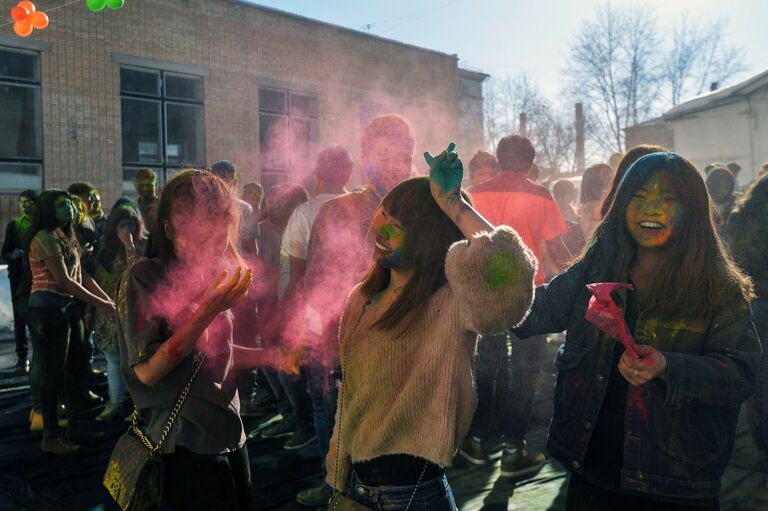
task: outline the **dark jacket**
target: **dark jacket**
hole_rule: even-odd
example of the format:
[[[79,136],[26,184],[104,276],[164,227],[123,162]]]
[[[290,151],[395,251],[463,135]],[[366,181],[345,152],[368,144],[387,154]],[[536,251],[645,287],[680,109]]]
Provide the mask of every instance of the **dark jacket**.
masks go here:
[[[24,272],[25,262],[24,264],[25,256],[23,253],[17,253],[16,250],[23,250],[23,238],[27,230],[22,231],[19,227],[19,222],[16,218],[7,223],[4,241],[2,247],[2,258],[8,265],[8,270],[9,278],[15,283],[20,280]]]
[[[629,387],[626,406],[623,459],[620,481],[623,489],[669,498],[710,498],[719,495],[720,480],[732,452],[740,406],[754,389],[758,369],[760,344],[751,321],[748,303],[736,296],[728,306],[709,316],[668,321],[640,311],[634,333],[637,344],[651,345],[663,353],[668,363],[666,380],[656,379],[641,387]],[[555,391],[555,406],[548,439],[548,452],[570,470],[583,474],[585,454],[609,384],[613,342],[584,319],[590,296],[585,284],[597,281],[583,263],[578,263],[537,289],[531,315],[514,333],[521,337],[567,330],[566,341],[556,355],[557,380]],[[617,301],[623,311],[626,298],[623,293]]]

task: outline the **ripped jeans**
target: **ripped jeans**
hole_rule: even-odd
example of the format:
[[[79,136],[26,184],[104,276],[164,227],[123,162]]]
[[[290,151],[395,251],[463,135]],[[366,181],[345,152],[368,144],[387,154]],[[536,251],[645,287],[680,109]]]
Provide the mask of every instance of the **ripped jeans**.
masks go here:
[[[450,486],[445,475],[433,479],[420,484],[414,496],[414,486],[369,486],[362,483],[352,468],[350,474],[347,495],[361,504],[380,511],[405,511],[411,501],[410,511],[420,511],[424,510],[437,511],[456,511],[456,504]]]

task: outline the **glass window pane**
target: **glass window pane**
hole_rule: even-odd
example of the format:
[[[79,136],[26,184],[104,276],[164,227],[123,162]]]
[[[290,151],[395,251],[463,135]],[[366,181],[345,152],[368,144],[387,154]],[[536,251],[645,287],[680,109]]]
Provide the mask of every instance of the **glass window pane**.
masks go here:
[[[202,101],[203,97],[202,83],[202,79],[194,77],[184,76],[169,74],[165,74],[165,93],[168,98],[172,98],[183,99],[193,101]]]
[[[121,98],[122,112],[122,138],[123,162],[140,162],[162,163],[160,129],[160,102],[156,101],[131,98]]]
[[[6,50],[7,49],[0,49],[0,76],[4,77],[34,81],[39,81],[39,60],[37,54]]]
[[[285,91],[280,91],[269,89],[259,89],[259,107],[260,111],[264,111],[282,113],[287,112],[287,96]]]
[[[37,164],[0,163],[0,190],[7,191],[22,191],[26,189],[42,190],[42,180],[41,165]]]
[[[291,170],[299,172],[311,172],[314,163],[310,160],[310,153],[312,142],[312,125],[313,119],[305,118],[291,118]]]
[[[166,160],[167,164],[201,165],[204,161],[203,152],[204,148],[203,123],[203,114],[202,107],[197,105],[166,103]]]
[[[4,84],[0,84],[0,158],[24,158],[37,159],[41,158],[40,127],[41,120],[40,111],[40,89],[36,86],[27,86]]]
[[[289,118],[286,116],[282,116],[266,114],[259,114],[259,129],[261,160],[262,171],[287,170],[288,166],[288,157],[290,149],[290,141]]]
[[[314,96],[290,93],[290,110],[292,115],[318,117],[317,98]]]
[[[146,70],[140,70],[128,68],[121,68],[121,92],[127,93],[151,95],[156,97],[160,96],[160,74],[158,71]]]

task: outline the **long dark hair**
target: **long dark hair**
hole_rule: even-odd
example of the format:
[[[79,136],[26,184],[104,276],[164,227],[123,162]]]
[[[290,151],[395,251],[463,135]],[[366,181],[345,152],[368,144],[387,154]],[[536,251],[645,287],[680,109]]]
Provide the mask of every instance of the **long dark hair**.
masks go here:
[[[60,228],[68,242],[69,250],[73,253],[78,250],[78,244],[72,222],[61,225],[59,221],[56,217],[56,209],[55,202],[61,197],[65,197],[71,201],[71,196],[68,192],[58,189],[50,189],[42,192],[35,203],[35,211],[31,221],[30,227],[25,237],[23,245],[26,253],[29,253],[30,244],[32,240],[40,230],[47,230],[53,232],[55,229]]]
[[[659,145],[643,144],[633,147],[624,154],[619,163],[608,192],[603,200],[600,211],[601,217],[605,217],[616,194],[619,184],[629,168],[633,163],[643,156],[656,152],[665,152],[669,150]]]
[[[644,306],[662,316],[670,318],[688,315],[706,315],[738,295],[749,301],[754,295],[752,283],[738,268],[726,251],[716,231],[711,205],[704,182],[695,166],[688,160],[673,152],[655,152],[642,157],[631,166],[620,183],[610,209],[588,244],[582,259],[600,274],[595,276],[599,281],[622,280],[627,278],[636,255],[636,245],[626,228],[625,216],[630,201],[640,188],[655,174],[662,173],[668,178],[672,189],[680,198],[682,211],[681,220],[676,232],[664,249],[664,263],[658,266],[656,275],[644,298]]]
[[[182,207],[192,214],[196,205],[203,205],[209,214],[223,213],[229,216],[228,251],[237,261],[242,262],[236,249],[237,232],[239,220],[239,212],[236,207],[234,194],[228,184],[218,177],[207,170],[185,169],[172,178],[164,187],[157,208],[157,217],[150,233],[145,253],[147,258],[157,258],[160,263],[164,267],[177,260],[173,242],[166,233],[166,225],[171,222],[171,216],[174,206]]]
[[[111,272],[114,260],[118,257],[125,261],[125,252],[123,244],[118,236],[118,229],[123,222],[128,220],[132,220],[136,228],[132,234],[136,238],[143,229],[140,215],[137,210],[127,205],[114,208],[111,211],[96,260],[102,267]]]
[[[387,331],[398,327],[401,331],[408,328],[420,315],[428,305],[428,298],[447,283],[445,272],[445,257],[450,246],[457,241],[464,239],[463,234],[450,218],[441,210],[431,195],[429,178],[424,176],[411,178],[400,183],[385,196],[380,206],[386,209],[388,214],[398,219],[406,231],[406,241],[408,253],[408,259],[413,265],[414,272],[397,299],[389,307],[374,326]],[[374,263],[363,279],[361,289],[362,293],[369,298],[382,291],[389,285],[391,274],[390,270]],[[461,191],[465,201],[470,202],[466,193]]]

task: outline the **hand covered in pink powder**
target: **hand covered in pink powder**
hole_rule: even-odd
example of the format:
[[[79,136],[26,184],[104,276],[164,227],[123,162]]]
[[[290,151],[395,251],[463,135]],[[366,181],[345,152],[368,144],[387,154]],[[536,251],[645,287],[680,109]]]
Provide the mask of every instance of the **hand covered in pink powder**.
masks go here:
[[[238,267],[232,277],[226,283],[227,272],[225,271],[218,275],[210,284],[203,296],[200,308],[204,311],[215,315],[229,309],[241,300],[246,296],[249,288],[253,281],[253,272],[249,269],[243,272],[243,268]]]
[[[667,363],[665,357],[661,352],[650,346],[646,345],[636,345],[636,350],[639,358],[633,359],[626,351],[622,356],[618,368],[623,377],[631,384],[635,386],[641,386],[657,378],[665,379],[666,375]]]

